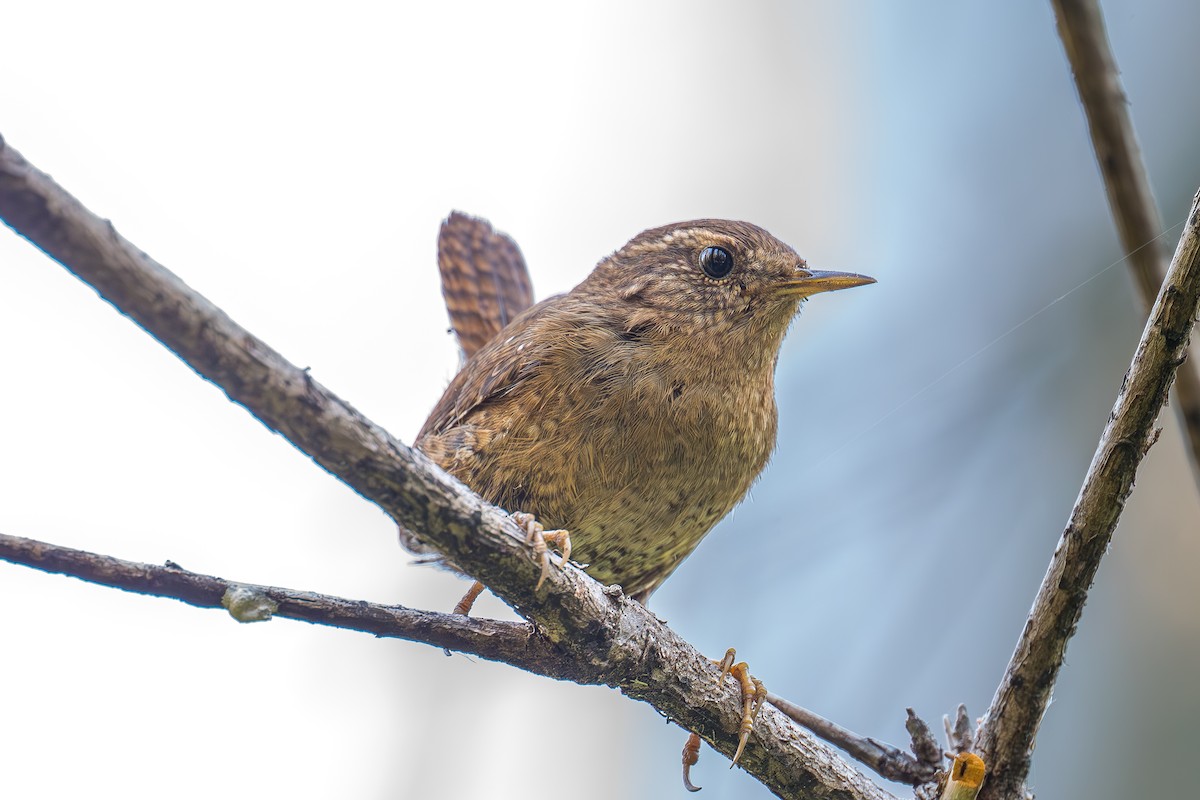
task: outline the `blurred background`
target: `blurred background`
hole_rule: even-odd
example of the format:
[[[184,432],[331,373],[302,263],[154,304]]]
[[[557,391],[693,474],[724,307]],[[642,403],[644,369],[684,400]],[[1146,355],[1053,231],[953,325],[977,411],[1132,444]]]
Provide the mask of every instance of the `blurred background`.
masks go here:
[[[458,366],[434,268],[437,225],[453,207],[489,218],[523,246],[539,297],[571,288],[602,257],[644,228],[705,215],[754,221],[790,243],[815,266],[874,274],[878,286],[814,299],[793,328],[779,361],[780,441],[776,457],[748,499],[654,597],[653,610],[714,658],[732,644],[772,690],[862,733],[903,745],[906,705],[935,723],[962,701],[976,717],[990,701],[1084,474],[1142,326],[1049,5],[876,2],[339,4],[23,3],[6,8],[0,135],[136,244],[374,420],[409,442]],[[0,563],[0,796],[107,796],[466,797],[678,797],[683,731],[612,690],[561,684],[432,648],[291,622],[239,626],[223,615]],[[409,565],[390,520],[257,422],[11,230],[0,230],[0,531],[260,583],[448,611],[466,586],[453,576]],[[1200,673],[1200,506],[1172,414],[1162,415],[1163,436],[1148,457],[1074,641],[1039,739],[1031,783],[1041,797],[1188,796]],[[1166,225],[1181,223],[1200,178],[1200,108],[1186,88],[1200,66],[1196,3],[1116,0],[1103,8]],[[693,774],[707,797],[767,797],[767,791],[706,748]],[[512,616],[492,598],[476,613]]]

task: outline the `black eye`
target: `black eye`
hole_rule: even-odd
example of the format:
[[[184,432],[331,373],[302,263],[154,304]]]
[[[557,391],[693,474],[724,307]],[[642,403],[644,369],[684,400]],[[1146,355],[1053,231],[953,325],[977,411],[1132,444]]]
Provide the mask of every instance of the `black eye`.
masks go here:
[[[708,277],[715,279],[721,279],[727,276],[733,268],[734,264],[733,256],[723,248],[710,245],[700,252],[699,261],[701,268]]]

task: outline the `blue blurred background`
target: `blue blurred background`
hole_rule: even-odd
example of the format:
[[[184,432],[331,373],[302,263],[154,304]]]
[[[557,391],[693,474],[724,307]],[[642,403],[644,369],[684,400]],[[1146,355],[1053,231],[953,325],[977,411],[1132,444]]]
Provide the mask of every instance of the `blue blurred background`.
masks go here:
[[[987,707],[1079,486],[1142,326],[1049,4],[703,2],[637,3],[275,4],[30,3],[6,9],[0,134],[137,244],[373,419],[409,441],[458,365],[436,285],[435,240],[438,222],[452,207],[488,217],[522,244],[540,297],[572,287],[600,258],[646,227],[707,215],[753,220],[795,246],[813,265],[876,275],[878,286],[814,299],[796,323],[779,360],[779,452],[749,498],[654,597],[653,610],[714,657],[732,644],[772,690],[864,734],[903,744],[906,705],[933,722],[964,701],[974,717]],[[7,688],[0,734],[0,795],[16,797],[114,796],[461,797],[682,797],[677,764],[685,733],[611,690],[559,684],[435,649],[287,622],[240,627],[221,615],[0,564],[0,679]],[[0,531],[228,577],[447,610],[465,586],[451,576],[409,565],[385,516],[322,472],[17,236],[0,230],[0,356],[6,387],[0,424]],[[1172,414],[1162,415],[1163,436],[1146,461],[1068,657],[1038,742],[1031,783],[1042,797],[1190,796],[1200,666],[1200,505]],[[1189,83],[1200,67],[1196,3],[1119,0],[1103,8],[1166,225],[1180,223],[1200,179],[1200,110]],[[694,774],[708,797],[766,797],[762,788],[706,748]],[[511,614],[492,599],[478,613]]]

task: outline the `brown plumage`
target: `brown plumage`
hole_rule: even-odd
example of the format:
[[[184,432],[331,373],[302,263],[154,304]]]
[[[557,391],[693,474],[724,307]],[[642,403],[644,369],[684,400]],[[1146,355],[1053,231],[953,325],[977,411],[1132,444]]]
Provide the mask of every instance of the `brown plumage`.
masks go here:
[[[416,439],[416,447],[488,500],[509,510],[531,512],[544,526],[570,530],[575,560],[601,582],[622,584],[626,592],[644,601],[745,494],[768,460],[775,443],[776,419],[773,379],[780,344],[804,296],[873,282],[864,276],[811,271],[790,247],[752,224],[720,220],[699,220],[647,230],[605,259],[573,291],[547,299],[520,314],[475,352],[450,384]],[[466,309],[470,296],[485,304],[491,290],[472,292],[458,278],[445,294],[456,299],[451,319],[484,322],[462,334],[464,351],[489,328],[488,312]],[[478,264],[462,274],[480,274]],[[474,234],[453,241],[478,241]]]

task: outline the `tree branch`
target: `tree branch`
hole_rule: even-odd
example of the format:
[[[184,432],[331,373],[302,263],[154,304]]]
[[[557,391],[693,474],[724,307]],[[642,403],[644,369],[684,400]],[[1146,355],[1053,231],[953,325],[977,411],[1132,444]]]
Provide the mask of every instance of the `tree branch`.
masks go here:
[[[172,563],[163,566],[139,563],[0,533],[0,559],[45,571],[75,577],[88,582],[142,594],[171,598],[202,608],[228,608],[227,596],[234,591],[247,591],[274,603],[273,616],[368,633],[378,637],[393,638],[428,644],[502,662],[549,677],[583,683],[594,682],[594,676],[536,634],[532,625],[416,610],[402,606],[377,604],[303,591],[241,583],[188,571]]]
[[[1010,663],[979,730],[975,749],[987,764],[989,776],[980,797],[990,800],[1023,798],[1034,740],[1063,660],[1067,644],[1074,632],[1101,560],[1107,550],[1125,502],[1131,491],[1138,465],[1158,436],[1154,424],[1166,399],[1175,371],[1187,356],[1190,333],[1200,307],[1200,196],[1197,192],[1176,251],[1088,471],[1065,530],[1060,539]]]
[[[565,656],[537,633],[532,625],[417,610],[397,605],[378,604],[305,591],[239,582],[189,571],[170,561],[163,565],[146,564],[0,533],[0,560],[139,594],[175,599],[200,608],[225,608],[241,623],[279,617],[435,646],[505,663],[542,676],[584,684],[601,683],[601,674]],[[886,743],[854,733],[769,691],[765,700],[816,735],[842,749],[889,780],[918,785],[934,780],[941,761],[940,748],[924,760]],[[269,611],[249,617],[232,606],[231,596],[241,596],[256,609],[269,602]],[[910,723],[917,718],[909,708]]]
[[[1085,112],[1096,158],[1104,181],[1111,211],[1145,313],[1149,313],[1165,275],[1166,251],[1161,238],[1163,224],[1153,196],[1120,77],[1097,0],[1052,0],[1058,31],[1073,72],[1078,93]],[[1176,377],[1175,392],[1179,418],[1190,446],[1187,450],[1194,478],[1200,483],[1200,357],[1196,357],[1192,366],[1180,369]]]
[[[539,571],[515,525],[503,511],[483,501],[420,454],[399,442],[254,336],[99,219],[0,139],[0,218],[95,289],[106,299],[268,426],[409,529],[420,534],[535,624],[538,635],[581,665],[593,670],[597,680],[647,702],[730,757],[742,711],[735,686],[718,684],[714,664],[637,603],[603,587],[573,567],[552,571],[542,591],[533,592]],[[780,797],[890,798],[824,745],[769,706],[759,716],[740,765]]]
[[[861,762],[868,765],[884,778],[913,785],[918,785],[934,780],[941,763],[940,750],[931,758],[921,759],[892,745],[857,734],[805,708],[798,706],[768,691],[766,700],[792,719],[821,738],[842,749]],[[909,720],[916,719],[915,714],[909,709]],[[914,746],[918,739],[914,735]]]

